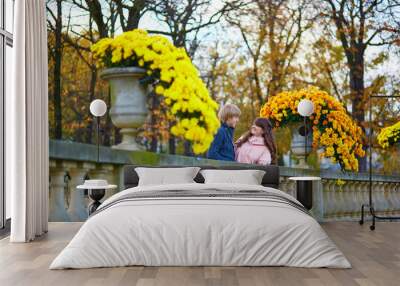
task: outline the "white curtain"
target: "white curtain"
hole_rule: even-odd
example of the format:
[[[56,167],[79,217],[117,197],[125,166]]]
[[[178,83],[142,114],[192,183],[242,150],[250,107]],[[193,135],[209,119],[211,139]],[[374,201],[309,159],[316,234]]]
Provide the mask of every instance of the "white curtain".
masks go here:
[[[46,232],[48,228],[48,177],[48,112],[47,108],[48,92],[47,75],[48,77],[46,16],[45,9],[45,0],[17,0],[15,4],[14,33],[14,62],[13,79],[14,93],[6,99],[6,185],[11,191],[11,231],[10,242],[27,242],[32,240]]]

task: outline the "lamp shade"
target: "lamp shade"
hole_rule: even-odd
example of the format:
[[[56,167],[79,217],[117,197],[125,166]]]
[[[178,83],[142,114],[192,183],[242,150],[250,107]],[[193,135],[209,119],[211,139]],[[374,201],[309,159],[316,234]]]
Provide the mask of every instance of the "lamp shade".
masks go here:
[[[93,116],[99,117],[103,116],[106,112],[107,110],[107,106],[105,102],[103,100],[99,99],[96,99],[92,101],[90,105],[90,111]]]
[[[314,105],[312,101],[307,99],[304,99],[300,101],[297,107],[297,110],[300,115],[306,117],[310,116],[314,111]]]

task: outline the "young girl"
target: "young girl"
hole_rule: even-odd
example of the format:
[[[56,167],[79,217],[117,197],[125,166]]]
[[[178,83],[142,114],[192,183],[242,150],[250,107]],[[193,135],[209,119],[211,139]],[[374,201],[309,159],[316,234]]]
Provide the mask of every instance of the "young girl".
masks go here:
[[[229,161],[235,161],[235,155],[233,139],[234,129],[239,121],[239,117],[241,113],[239,108],[233,104],[226,104],[220,109],[218,116],[221,122],[221,126],[216,134],[207,154],[207,158],[211,159]]]
[[[256,164],[264,165],[275,164],[277,159],[276,152],[276,147],[272,133],[272,126],[269,120],[265,118],[256,118],[250,130],[241,137],[236,143],[236,148],[235,153],[236,161],[241,163]]]

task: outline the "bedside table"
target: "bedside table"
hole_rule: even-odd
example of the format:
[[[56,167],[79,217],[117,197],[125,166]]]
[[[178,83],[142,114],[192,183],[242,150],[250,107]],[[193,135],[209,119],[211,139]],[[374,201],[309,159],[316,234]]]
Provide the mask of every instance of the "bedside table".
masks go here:
[[[313,181],[318,181],[322,179],[319,177],[306,176],[304,177],[289,177],[289,181],[290,180],[296,181],[296,196],[297,200],[301,203],[309,210],[312,208],[313,204]]]
[[[103,198],[107,189],[114,189],[118,187],[115,185],[109,185],[106,180],[85,180],[84,184],[82,185],[77,186],[77,189],[87,189],[89,197],[94,201],[88,206],[88,210],[89,216],[94,212],[97,210],[97,209],[101,204],[100,200]]]

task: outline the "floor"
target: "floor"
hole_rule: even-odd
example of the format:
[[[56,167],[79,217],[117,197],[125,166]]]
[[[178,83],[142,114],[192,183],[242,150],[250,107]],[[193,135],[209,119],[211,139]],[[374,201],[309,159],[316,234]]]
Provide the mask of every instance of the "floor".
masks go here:
[[[348,270],[334,269],[310,269],[279,267],[131,267],[102,269],[50,271],[48,267],[53,258],[59,253],[80,227],[81,223],[50,223],[50,231],[47,235],[30,244],[9,244],[8,238],[0,240],[0,285],[5,286],[32,285],[78,285],[82,286],[93,285],[131,285],[142,286],[165,285],[169,286],[190,285],[225,285],[230,286],[241,285],[245,286],[278,285],[366,285],[380,285],[385,286],[400,285],[400,223],[379,223],[375,232],[369,230],[368,225],[360,226],[355,222],[324,223],[323,227],[351,262],[354,268]]]

